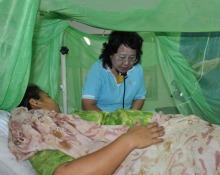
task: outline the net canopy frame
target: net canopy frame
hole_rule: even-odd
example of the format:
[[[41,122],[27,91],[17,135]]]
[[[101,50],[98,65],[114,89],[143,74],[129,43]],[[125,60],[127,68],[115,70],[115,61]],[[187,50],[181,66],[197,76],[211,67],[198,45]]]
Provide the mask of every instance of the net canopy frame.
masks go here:
[[[144,39],[142,63],[146,77],[147,96],[143,110],[152,110],[158,107],[176,106],[180,113],[188,115],[196,115],[212,123],[219,124],[220,106],[219,46],[220,12],[218,8],[220,4],[218,0],[209,1],[185,0],[138,0],[134,2],[130,0],[124,1],[92,1],[56,0],[22,0],[18,2],[10,0],[1,0],[0,5],[0,61],[1,65],[0,78],[0,108],[9,111],[19,104],[23,96],[28,83],[36,83],[62,106],[61,71],[61,60],[60,47],[65,46],[69,47],[69,52],[66,56],[66,69],[68,109],[69,113],[81,108],[81,90],[83,82],[89,68],[98,58],[102,44],[108,38],[105,33],[97,35],[79,30],[72,25],[72,20],[104,31],[109,30],[137,31]],[[85,37],[91,41],[89,46],[85,41]]]

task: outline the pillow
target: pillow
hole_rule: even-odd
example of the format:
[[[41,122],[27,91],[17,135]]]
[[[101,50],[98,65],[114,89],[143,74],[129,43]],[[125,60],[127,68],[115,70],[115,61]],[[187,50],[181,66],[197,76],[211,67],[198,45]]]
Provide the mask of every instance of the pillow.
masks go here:
[[[10,113],[6,111],[2,110],[0,110],[0,156],[0,175],[37,175],[35,171],[32,167],[29,161],[17,162],[16,158],[15,157],[10,151],[8,148],[8,133],[9,131],[8,126],[8,122],[10,117]]]
[[[2,110],[0,110],[0,132],[6,134],[4,135],[8,136],[8,131],[9,133],[8,128],[8,123],[10,115],[10,113],[6,111]]]

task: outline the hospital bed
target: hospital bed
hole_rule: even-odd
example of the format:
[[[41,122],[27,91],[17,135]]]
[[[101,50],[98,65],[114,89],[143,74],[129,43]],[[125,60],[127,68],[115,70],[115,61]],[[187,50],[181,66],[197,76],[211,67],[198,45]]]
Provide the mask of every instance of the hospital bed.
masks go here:
[[[155,121],[164,126],[166,133],[164,137],[164,142],[160,144],[151,146],[142,150],[135,150],[137,156],[130,167],[127,174],[134,175],[144,174],[163,175],[174,175],[183,174],[191,175],[195,174],[202,175],[220,174],[220,126],[212,124],[203,120],[196,116],[192,115],[186,116],[179,114],[164,114],[160,112],[156,113],[136,111],[119,110],[114,113],[105,113],[78,111],[75,113],[85,120],[95,121],[101,124],[112,124],[119,125],[117,124],[132,125],[135,121],[137,116],[144,119],[141,123]],[[62,153],[51,150],[46,150],[38,153],[42,155],[36,157],[34,156],[27,160],[21,162],[17,162],[13,154],[8,150],[7,143],[8,126],[7,125],[9,117],[9,112],[1,110],[0,113],[0,126],[1,146],[0,175],[14,175],[18,174],[29,175],[36,175],[37,173],[41,175],[48,175],[46,169],[50,169],[50,164],[47,160],[47,156],[54,156],[54,160],[59,161],[59,156],[65,159],[65,155],[60,156]]]

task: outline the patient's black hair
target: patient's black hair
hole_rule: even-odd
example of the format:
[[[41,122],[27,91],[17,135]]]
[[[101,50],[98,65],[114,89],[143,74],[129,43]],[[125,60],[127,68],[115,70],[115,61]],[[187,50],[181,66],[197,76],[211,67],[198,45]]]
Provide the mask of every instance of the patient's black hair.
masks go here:
[[[29,84],[27,88],[24,96],[21,102],[18,106],[19,108],[20,106],[27,107],[29,111],[31,109],[32,109],[30,104],[29,102],[31,98],[38,100],[40,99],[39,93],[42,91],[38,86],[34,84]]]

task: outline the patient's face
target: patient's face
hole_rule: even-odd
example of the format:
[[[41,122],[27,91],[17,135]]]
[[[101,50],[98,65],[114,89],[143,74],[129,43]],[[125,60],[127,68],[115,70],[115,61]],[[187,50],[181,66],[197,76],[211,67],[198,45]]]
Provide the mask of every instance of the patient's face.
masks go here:
[[[61,112],[57,103],[46,93],[41,91],[39,95],[40,96],[40,100],[39,100],[41,104],[41,109],[49,110],[53,110],[59,113]]]

